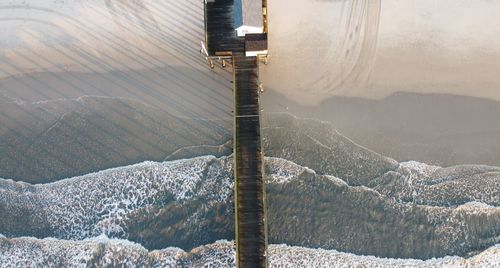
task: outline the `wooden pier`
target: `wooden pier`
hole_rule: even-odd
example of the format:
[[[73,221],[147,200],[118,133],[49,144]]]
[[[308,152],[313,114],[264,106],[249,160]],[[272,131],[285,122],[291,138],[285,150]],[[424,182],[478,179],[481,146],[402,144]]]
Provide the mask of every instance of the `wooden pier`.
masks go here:
[[[235,210],[237,257],[238,267],[267,267],[266,253],[267,243],[266,236],[265,193],[263,177],[263,156],[261,144],[260,115],[258,84],[258,61],[257,57],[233,56],[234,76],[234,98],[235,102],[234,119],[235,198]]]
[[[216,59],[231,57],[233,72],[234,96],[234,130],[233,134],[234,152],[235,202],[235,233],[237,252],[236,261],[238,267],[267,267],[267,239],[265,193],[263,175],[263,156],[261,140],[259,94],[259,57],[247,55],[252,54],[258,55],[264,51],[267,53],[267,33],[238,36],[235,29],[234,18],[234,0],[205,0],[205,27],[207,56]]]
[[[234,0],[218,0],[214,1],[207,1],[205,8],[205,27],[207,50],[208,54],[212,56],[229,56],[235,53],[244,53],[244,39],[236,36],[234,26]]]

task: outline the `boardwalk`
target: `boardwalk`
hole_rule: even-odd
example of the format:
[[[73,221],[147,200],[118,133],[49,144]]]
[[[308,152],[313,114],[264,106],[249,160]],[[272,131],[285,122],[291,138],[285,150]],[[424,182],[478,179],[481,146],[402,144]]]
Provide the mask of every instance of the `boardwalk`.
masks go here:
[[[214,2],[208,2],[205,7],[205,24],[207,48],[209,55],[227,54],[231,55],[231,53],[244,53],[244,42],[243,38],[238,38],[236,35],[234,25],[234,12],[233,8],[234,2],[233,0],[218,0]]]
[[[267,244],[266,237],[263,168],[263,157],[261,145],[258,88],[258,59],[254,57],[234,56],[235,100],[234,144],[235,162],[236,233],[238,267],[266,267],[266,248]]]
[[[261,145],[259,95],[258,58],[253,56],[247,56],[252,50],[256,56],[262,50],[267,51],[267,35],[238,37],[235,30],[235,12],[239,8],[234,6],[234,0],[216,0],[205,3],[205,18],[206,42],[208,55],[215,57],[223,56],[232,58],[234,81],[234,130],[235,188],[235,216],[237,255],[237,267],[267,267],[266,251],[267,247],[267,233],[265,219],[265,192],[263,178],[263,157]]]

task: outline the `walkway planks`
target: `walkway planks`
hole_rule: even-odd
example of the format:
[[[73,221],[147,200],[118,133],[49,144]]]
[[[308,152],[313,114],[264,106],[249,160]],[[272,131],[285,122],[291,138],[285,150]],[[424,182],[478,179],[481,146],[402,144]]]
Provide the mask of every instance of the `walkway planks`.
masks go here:
[[[233,135],[235,170],[235,217],[237,256],[237,267],[267,267],[267,232],[265,220],[265,193],[263,177],[263,157],[261,145],[259,97],[258,57],[245,57],[245,37],[238,37],[235,30],[234,0],[205,0],[205,23],[207,52],[211,56],[231,56],[234,76],[234,131]]]
[[[267,267],[266,250],[267,245],[266,236],[264,191],[263,170],[263,156],[261,147],[259,98],[258,87],[258,59],[255,57],[233,56],[235,105],[234,140],[235,173],[236,235],[238,267]]]
[[[222,53],[244,53],[244,40],[236,35],[234,19],[234,9],[233,11],[234,0],[217,0],[213,2],[207,2],[205,9],[205,25],[207,49],[208,54],[212,56]]]

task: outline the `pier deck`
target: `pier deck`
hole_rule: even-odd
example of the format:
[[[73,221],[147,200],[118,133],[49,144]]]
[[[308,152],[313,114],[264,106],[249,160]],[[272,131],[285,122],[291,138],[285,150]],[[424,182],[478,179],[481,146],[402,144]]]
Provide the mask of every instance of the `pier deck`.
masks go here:
[[[258,59],[255,57],[233,56],[235,82],[234,87],[235,102],[234,141],[235,173],[236,234],[238,267],[267,267],[266,250],[267,244],[266,237],[265,214],[263,170],[263,155],[261,145],[259,97],[258,86]]]
[[[234,130],[233,134],[234,152],[235,202],[235,232],[237,251],[237,267],[267,267],[267,236],[265,208],[265,193],[263,177],[263,156],[261,144],[259,95],[259,73],[258,69],[259,61],[256,56],[252,56],[246,52],[253,51],[255,55],[263,50],[267,51],[267,34],[238,36],[235,27],[235,12],[238,8],[234,4],[236,0],[205,0],[205,26],[207,55],[216,59],[222,57],[231,57],[234,79]]]

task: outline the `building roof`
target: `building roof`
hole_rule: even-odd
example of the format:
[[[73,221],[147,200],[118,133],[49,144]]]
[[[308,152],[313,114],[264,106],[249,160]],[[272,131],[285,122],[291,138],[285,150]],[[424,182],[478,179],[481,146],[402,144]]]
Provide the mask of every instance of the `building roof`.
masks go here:
[[[267,40],[267,34],[263,33],[257,34],[250,34],[250,33],[245,35],[245,50],[248,51],[265,51],[268,49]]]
[[[263,27],[262,3],[262,0],[234,0],[235,24],[235,29],[243,25],[251,26],[256,27]]]
[[[238,37],[239,36],[244,36],[247,34],[259,33],[263,33],[263,27],[257,27],[245,25],[241,26],[236,29]]]

